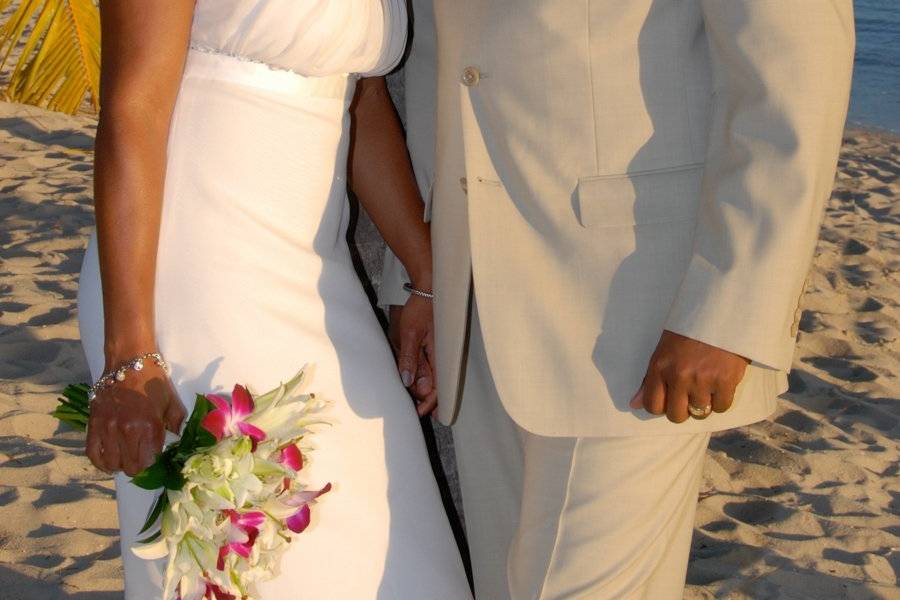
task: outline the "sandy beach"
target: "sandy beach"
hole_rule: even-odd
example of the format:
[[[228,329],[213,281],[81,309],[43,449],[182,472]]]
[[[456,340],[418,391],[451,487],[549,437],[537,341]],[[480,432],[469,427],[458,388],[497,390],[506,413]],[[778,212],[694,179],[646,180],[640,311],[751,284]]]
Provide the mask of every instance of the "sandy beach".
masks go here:
[[[790,389],[771,420],[714,436],[706,463],[685,597],[751,599],[900,598],[896,582],[900,567],[900,341],[900,140],[884,134],[852,130],[847,132],[835,189],[829,203],[807,291]],[[89,116],[70,117],[20,105],[0,103],[0,554],[0,597],[5,600],[110,599],[122,597],[117,524],[111,479],[94,469],[83,455],[81,434],[67,430],[49,415],[64,384],[89,378],[79,342],[75,300],[83,248],[93,224],[91,194],[92,144],[96,120]],[[372,228],[363,220],[357,235],[365,265],[377,269],[381,246]]]

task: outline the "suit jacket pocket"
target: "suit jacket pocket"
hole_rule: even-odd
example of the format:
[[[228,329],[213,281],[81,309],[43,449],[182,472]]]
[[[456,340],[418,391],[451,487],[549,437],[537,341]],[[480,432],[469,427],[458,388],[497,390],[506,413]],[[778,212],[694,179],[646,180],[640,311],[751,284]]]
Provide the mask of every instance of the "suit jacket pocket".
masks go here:
[[[695,163],[676,167],[615,175],[593,176],[579,178],[575,195],[575,205],[580,223],[585,227],[622,227],[690,219],[695,219],[700,199],[700,187],[703,169],[703,163]]]

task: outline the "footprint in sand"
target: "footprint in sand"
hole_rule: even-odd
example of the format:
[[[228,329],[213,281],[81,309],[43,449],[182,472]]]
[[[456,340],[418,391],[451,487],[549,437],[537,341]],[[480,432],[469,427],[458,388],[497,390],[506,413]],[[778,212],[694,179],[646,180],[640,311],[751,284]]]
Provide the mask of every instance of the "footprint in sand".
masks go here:
[[[879,169],[865,168],[863,172],[873,178],[885,184],[890,184],[898,178],[897,174],[888,172],[884,172]]]
[[[791,517],[795,511],[778,502],[761,499],[757,500],[727,503],[722,509],[725,514],[737,520],[750,525],[760,525],[784,521]]]
[[[0,362],[0,379],[10,380],[34,376],[47,370],[48,365],[58,357],[62,349],[61,345],[52,341],[37,340],[20,342],[13,342],[8,340],[5,344],[4,350],[9,352],[8,356],[13,357]]]
[[[830,242],[836,244],[842,242],[845,236],[840,232],[831,227],[823,227],[820,233],[820,241]]]
[[[737,524],[732,521],[726,520],[717,520],[701,526],[703,530],[714,533],[722,531],[732,531],[737,528]]]
[[[864,243],[852,238],[847,241],[842,250],[843,255],[861,255],[870,251],[870,247]]]
[[[56,307],[43,314],[32,317],[26,324],[30,326],[40,326],[55,325],[64,322],[70,318],[71,314],[71,310],[67,308]]]
[[[823,426],[817,421],[803,412],[798,410],[788,411],[774,420],[774,422],[804,434],[813,434],[819,431]]]
[[[36,280],[35,284],[37,288],[51,293],[57,295],[60,299],[69,300],[75,299],[77,295],[77,283],[70,281],[46,280]],[[0,310],[2,310],[2,305],[0,305]]]
[[[857,205],[871,216],[873,220],[883,223],[895,224],[900,223],[900,218],[892,214],[894,210],[893,206],[889,205],[882,207],[873,206],[868,200],[862,199],[857,202]]]
[[[894,193],[890,186],[885,185],[885,186],[876,187],[871,189],[870,192],[874,194],[883,196],[887,197],[891,197]]]
[[[788,453],[778,448],[748,436],[743,430],[731,430],[714,437],[710,443],[710,449],[723,452],[732,459],[772,467],[786,472],[797,473],[806,473],[810,468],[803,459]]]
[[[844,202],[852,202],[857,203],[866,198],[871,194],[868,192],[857,192],[850,190],[835,190],[832,195],[835,198]]]
[[[69,503],[84,499],[88,496],[88,492],[82,487],[75,487],[68,485],[58,485],[47,484],[34,486],[34,489],[40,490],[40,496],[32,502],[32,505],[38,508],[52,505]]]
[[[52,266],[54,271],[60,273],[74,274],[79,272],[81,268],[83,260],[83,250],[69,252],[55,252],[49,255],[44,262],[47,266]]]
[[[885,306],[881,302],[871,297],[869,297],[856,309],[860,312],[873,312],[881,310]]]
[[[859,356],[837,357],[826,357],[816,356],[800,358],[802,361],[807,363],[820,370],[824,371],[835,378],[850,382],[866,382],[873,381],[879,377],[876,373],[854,361],[862,360]]]
[[[41,256],[40,252],[29,250],[21,246],[14,246],[1,252],[0,253],[0,258],[6,260],[18,258],[28,258],[37,257]]]
[[[847,283],[855,287],[868,287],[877,277],[877,272],[871,268],[861,264],[851,264],[849,265],[842,265],[840,268],[844,278]]]
[[[799,330],[805,333],[812,333],[826,328],[827,327],[822,321],[820,314],[811,310],[802,310],[801,317],[798,326]]]
[[[55,459],[56,453],[52,450],[30,439],[19,436],[8,435],[0,437],[0,454],[5,455],[9,459],[0,463],[0,467],[15,468],[27,468],[47,464]]]
[[[890,274],[897,273],[900,269],[900,259],[892,260],[886,263],[884,268],[885,272]]]
[[[67,559],[63,556],[54,554],[37,554],[29,557],[21,563],[40,568],[52,568],[60,565]]]
[[[11,488],[4,491],[0,492],[0,507],[9,505],[19,500],[19,490],[15,488]]]
[[[878,159],[874,158],[869,160],[870,164],[882,170],[896,175],[900,175],[900,167],[897,163],[882,159]]]
[[[855,325],[855,333],[865,342],[871,344],[883,344],[891,342],[897,338],[896,333],[892,327],[883,322],[872,320],[874,321],[858,321]]]
[[[791,394],[801,394],[807,391],[808,385],[800,371],[793,369],[788,373],[788,381],[789,389],[786,391]]]
[[[720,558],[734,552],[735,544],[731,542],[717,539],[706,536],[698,532],[695,537],[691,554],[691,560],[699,560],[716,558]],[[708,581],[705,577],[699,581]],[[720,579],[716,577],[711,580]]]
[[[11,301],[6,302],[0,302],[0,316],[4,313],[16,313],[24,311],[30,307],[28,304]]]

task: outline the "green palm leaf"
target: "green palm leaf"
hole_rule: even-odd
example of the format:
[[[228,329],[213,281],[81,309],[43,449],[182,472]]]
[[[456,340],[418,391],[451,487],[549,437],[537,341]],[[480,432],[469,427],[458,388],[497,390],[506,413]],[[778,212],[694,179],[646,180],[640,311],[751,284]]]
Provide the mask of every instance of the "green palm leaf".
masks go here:
[[[100,32],[99,13],[95,0],[0,0],[0,14],[7,14],[6,20],[0,24],[0,69],[12,58],[14,65],[5,94],[9,100],[31,104],[70,114],[76,113],[87,96],[95,112],[99,107]]]

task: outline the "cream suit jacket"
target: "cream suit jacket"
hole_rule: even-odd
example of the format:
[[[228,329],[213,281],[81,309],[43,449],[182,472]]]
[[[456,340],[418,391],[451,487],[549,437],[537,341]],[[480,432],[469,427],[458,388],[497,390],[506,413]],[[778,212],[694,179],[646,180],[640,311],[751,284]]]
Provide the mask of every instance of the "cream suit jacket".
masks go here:
[[[525,430],[548,436],[616,436],[715,430],[754,422],[770,414],[787,382],[799,316],[798,304],[813,254],[824,204],[832,188],[848,101],[854,43],[854,26],[851,0],[499,0],[413,0],[413,42],[406,70],[406,103],[410,151],[432,225],[439,419],[450,424],[458,411],[473,279],[489,364],[505,408]],[[627,408],[664,328],[753,359],[730,411],[679,425]],[[401,302],[402,269],[388,259],[381,303]]]

